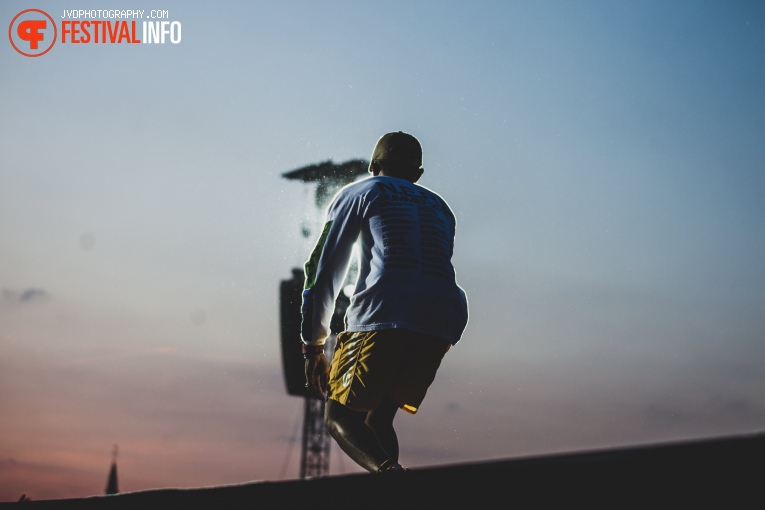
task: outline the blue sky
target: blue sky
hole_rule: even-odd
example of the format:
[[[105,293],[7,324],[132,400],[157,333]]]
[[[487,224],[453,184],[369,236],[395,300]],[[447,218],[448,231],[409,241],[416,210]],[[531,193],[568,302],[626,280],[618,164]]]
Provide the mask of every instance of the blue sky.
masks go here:
[[[0,395],[0,499],[85,496],[103,492],[113,443],[120,444],[120,490],[223,484],[298,477],[297,430],[303,401],[285,394],[279,358],[278,284],[306,259],[312,241],[299,235],[302,222],[317,221],[310,188],[280,175],[308,163],[368,158],[379,135],[400,129],[418,136],[424,148],[424,184],[447,198],[459,221],[454,262],[459,282],[469,294],[471,317],[462,342],[450,352],[419,414],[397,418],[404,464],[415,467],[758,432],[765,428],[765,265],[765,142],[765,6],[758,2],[697,1],[463,2],[251,2],[99,3],[99,7],[170,10],[170,20],[182,22],[182,43],[175,45],[57,45],[41,58],[26,58],[0,43]],[[42,0],[35,5],[59,21],[64,10],[91,7]],[[331,459],[331,473],[358,471],[336,448]],[[4,24],[29,5],[12,0],[0,6]]]

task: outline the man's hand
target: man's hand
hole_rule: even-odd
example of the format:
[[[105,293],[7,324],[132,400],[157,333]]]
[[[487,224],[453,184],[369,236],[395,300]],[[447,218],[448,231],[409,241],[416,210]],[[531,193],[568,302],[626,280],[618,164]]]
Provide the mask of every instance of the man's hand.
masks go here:
[[[327,391],[329,372],[329,365],[328,361],[323,353],[306,358],[305,363],[306,386],[312,395],[322,400],[326,401],[327,397]]]

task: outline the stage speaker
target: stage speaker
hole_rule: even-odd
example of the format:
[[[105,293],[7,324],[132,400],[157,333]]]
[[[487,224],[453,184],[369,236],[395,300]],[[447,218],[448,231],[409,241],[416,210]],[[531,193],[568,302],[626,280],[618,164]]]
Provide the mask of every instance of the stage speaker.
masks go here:
[[[307,397],[311,395],[305,387],[304,360],[302,353],[301,326],[302,317],[301,312],[304,281],[304,274],[302,269],[294,268],[292,272],[292,278],[280,282],[281,349],[285,382],[288,395]],[[350,300],[341,292],[336,302],[335,310],[330,323],[331,335],[325,347],[325,352],[330,362],[336,334],[343,330],[345,313]]]

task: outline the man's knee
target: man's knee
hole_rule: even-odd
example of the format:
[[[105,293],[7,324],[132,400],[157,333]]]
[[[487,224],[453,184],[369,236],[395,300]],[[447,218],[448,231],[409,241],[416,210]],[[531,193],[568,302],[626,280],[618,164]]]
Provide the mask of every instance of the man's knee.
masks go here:
[[[340,426],[336,420],[328,413],[326,413],[324,419],[325,427],[328,432],[333,438],[337,438],[340,430]]]
[[[333,409],[333,401],[329,398],[326,403],[324,417],[324,423],[327,430],[334,438],[338,427],[337,423],[336,413]]]
[[[336,401],[328,399],[325,409],[324,423],[329,433],[336,438],[344,432],[348,427],[352,427],[355,422],[363,422],[364,414],[353,410]]]
[[[381,403],[379,407],[368,413],[366,419],[366,424],[374,429],[391,428],[399,406],[387,396]]]

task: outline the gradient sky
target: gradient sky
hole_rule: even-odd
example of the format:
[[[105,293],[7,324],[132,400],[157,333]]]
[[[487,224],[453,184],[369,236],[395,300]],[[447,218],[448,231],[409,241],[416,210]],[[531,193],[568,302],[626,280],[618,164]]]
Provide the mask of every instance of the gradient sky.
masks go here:
[[[318,161],[368,158],[378,137],[389,130],[407,130],[423,142],[425,173],[421,183],[443,195],[455,211],[458,223],[454,264],[470,303],[471,318],[462,341],[450,352],[418,415],[397,417],[402,463],[410,468],[753,433],[765,431],[765,4],[758,1],[388,1],[98,2],[98,8],[169,9],[171,20],[183,22],[181,45],[57,45],[41,58],[23,58],[5,40],[0,53],[0,501],[88,496],[104,493],[113,444],[119,444],[120,491],[217,485],[298,478],[303,399],[287,396],[280,369],[278,283],[304,262],[313,241],[300,236],[302,222],[317,221],[310,186],[282,178],[281,173]],[[24,8],[42,8],[59,21],[64,9],[94,8],[86,3],[0,2],[3,28]],[[331,474],[361,471],[333,445]]]

